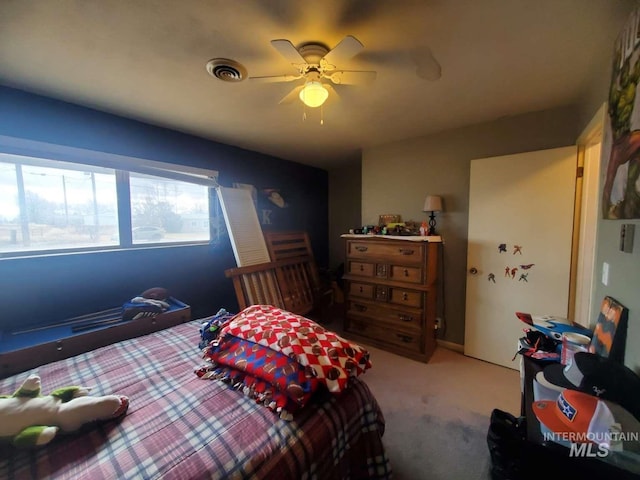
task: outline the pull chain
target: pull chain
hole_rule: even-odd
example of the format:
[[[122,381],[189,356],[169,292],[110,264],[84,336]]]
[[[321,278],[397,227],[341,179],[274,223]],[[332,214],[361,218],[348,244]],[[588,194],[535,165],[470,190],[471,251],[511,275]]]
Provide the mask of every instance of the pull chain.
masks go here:
[[[320,120],[320,124],[323,125],[324,125],[323,112],[324,112],[323,107],[324,106],[320,106],[320,113],[321,111]],[[303,114],[302,118],[304,122],[305,120],[306,122],[307,116],[306,104],[303,108]]]

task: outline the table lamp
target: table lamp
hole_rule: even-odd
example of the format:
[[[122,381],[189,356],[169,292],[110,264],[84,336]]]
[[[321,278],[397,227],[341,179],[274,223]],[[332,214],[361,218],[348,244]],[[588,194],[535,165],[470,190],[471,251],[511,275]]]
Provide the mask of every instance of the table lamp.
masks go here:
[[[428,235],[431,236],[436,235],[435,226],[436,226],[435,213],[442,211],[442,198],[439,196],[428,195],[425,200],[423,211],[426,212],[430,212],[428,225],[429,225]]]

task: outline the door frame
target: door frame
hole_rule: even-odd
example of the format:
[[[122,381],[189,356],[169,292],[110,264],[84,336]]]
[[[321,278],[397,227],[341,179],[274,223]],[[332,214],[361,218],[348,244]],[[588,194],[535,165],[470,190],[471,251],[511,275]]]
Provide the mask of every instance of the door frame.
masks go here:
[[[594,323],[593,312],[593,297],[592,293],[595,286],[597,228],[599,212],[597,208],[600,185],[601,150],[604,133],[604,128],[606,117],[606,103],[603,103],[576,141],[578,148],[578,170],[583,173],[576,176],[574,220],[570,274],[568,318],[587,327]],[[596,193],[596,199],[584,198],[589,192],[593,193],[594,188]],[[592,202],[596,202],[595,209]]]

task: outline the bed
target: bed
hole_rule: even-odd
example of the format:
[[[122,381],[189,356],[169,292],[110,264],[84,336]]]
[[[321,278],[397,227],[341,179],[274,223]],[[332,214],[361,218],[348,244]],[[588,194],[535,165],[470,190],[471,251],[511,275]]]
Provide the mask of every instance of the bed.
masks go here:
[[[39,449],[25,451],[6,445],[0,446],[0,478],[15,479],[29,478],[152,479],[247,478],[254,479],[353,478],[390,478],[391,470],[382,442],[384,418],[375,399],[361,377],[351,379],[348,388],[338,395],[322,390],[317,391],[304,407],[287,420],[222,382],[202,380],[194,372],[202,362],[199,347],[201,320],[195,320],[148,335],[123,341],[0,380],[0,393],[12,393],[30,373],[38,373],[42,378],[44,394],[60,386],[76,384],[95,387],[91,393],[95,395],[114,393],[129,396],[130,406],[127,415],[121,419],[92,425],[75,434],[59,435],[48,445]]]

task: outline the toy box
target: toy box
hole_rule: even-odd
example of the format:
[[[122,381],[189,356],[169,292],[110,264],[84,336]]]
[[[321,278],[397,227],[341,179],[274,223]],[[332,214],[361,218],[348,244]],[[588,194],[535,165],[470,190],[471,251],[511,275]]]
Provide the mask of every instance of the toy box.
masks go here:
[[[129,321],[122,320],[122,308],[118,307],[100,312],[86,315],[87,321],[79,323],[75,322],[64,325],[58,324],[50,327],[44,326],[0,333],[0,379],[49,363],[66,358],[126,339],[141,336],[191,320],[191,307],[170,296],[167,300],[170,306],[165,312]]]

